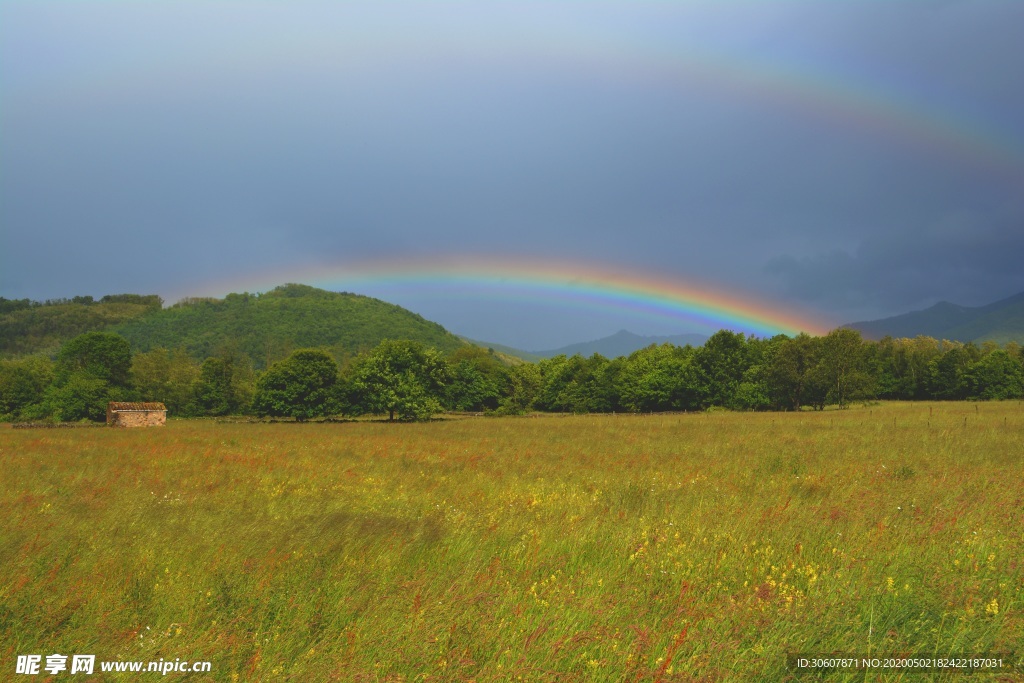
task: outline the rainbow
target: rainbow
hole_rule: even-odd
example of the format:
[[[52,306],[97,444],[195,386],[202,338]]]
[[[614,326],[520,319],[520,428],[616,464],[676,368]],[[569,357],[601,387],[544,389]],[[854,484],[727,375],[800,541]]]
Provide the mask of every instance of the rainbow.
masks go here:
[[[220,66],[232,79],[243,81],[283,65],[330,80],[361,70],[375,70],[382,64],[438,62],[439,69],[491,62],[496,68],[538,68],[548,72],[560,69],[597,81],[650,84],[696,92],[719,92],[756,105],[796,112],[848,131],[859,131],[891,139],[907,147],[937,151],[976,170],[989,170],[1019,185],[1024,181],[1024,142],[1017,131],[974,114],[958,114],[943,104],[907,94],[908,88],[882,73],[858,75],[849,70],[823,67],[812,55],[782,62],[704,46],[689,40],[658,41],[644,35],[612,30],[541,31],[524,43],[520,34],[498,30],[477,35],[464,29],[436,36],[368,34],[355,41],[339,41],[323,21],[275,38],[275,50],[268,53],[264,41],[243,39],[232,44],[231,59],[223,63],[215,61],[205,70],[212,78]],[[124,60],[80,75],[73,83],[57,83],[60,89],[75,89],[92,101],[105,93],[118,94],[146,85],[192,83],[197,79],[193,63],[185,67],[159,54],[142,52],[134,60]],[[43,81],[30,86],[42,94],[54,91],[54,83]],[[220,45],[207,56],[218,61]]]
[[[407,295],[492,302],[497,306],[504,302],[577,307],[602,311],[621,310],[686,325],[680,331],[711,331],[729,329],[763,336],[800,333],[822,334],[830,328],[824,321],[773,302],[665,275],[641,274],[602,264],[560,261],[462,256],[427,259],[398,259],[328,267],[317,266],[237,279],[206,288],[221,294],[233,291],[266,291],[285,282],[296,282],[334,291],[348,291],[387,299]]]
[[[850,79],[837,78],[838,74],[805,67],[789,66],[785,68],[732,59],[718,53],[692,51],[683,60],[672,53],[654,54],[649,62],[649,69],[667,79],[712,90],[730,91],[761,103],[798,111],[846,130],[860,130],[878,137],[889,138],[902,145],[937,151],[976,170],[988,170],[1019,186],[1024,180],[1024,151],[1019,140],[997,130],[994,125],[971,120],[924,106],[896,93],[876,86],[858,85]]]

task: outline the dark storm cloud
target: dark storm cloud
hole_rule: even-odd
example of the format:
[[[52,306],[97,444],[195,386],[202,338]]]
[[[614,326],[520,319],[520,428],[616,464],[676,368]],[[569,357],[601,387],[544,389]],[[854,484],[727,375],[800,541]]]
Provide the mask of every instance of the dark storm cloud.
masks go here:
[[[920,230],[903,230],[869,236],[853,251],[838,250],[803,257],[783,256],[769,261],[766,271],[784,282],[790,297],[813,305],[820,310],[831,310],[846,316],[842,320],[848,322],[860,315],[878,315],[878,301],[886,301],[890,313],[920,309],[942,300],[964,305],[980,305],[1024,291],[1024,270],[1020,267],[1024,247],[1024,206],[1019,205],[997,214],[953,214]]]
[[[2,3],[0,15],[0,295],[40,298],[125,291],[202,294],[205,283],[392,256],[471,253],[591,260],[809,303],[831,322],[892,313],[939,298],[978,304],[1024,287],[1009,255],[1022,252],[1019,197],[1024,176],[1024,94],[1015,66],[1024,62],[1024,3],[980,0],[942,3],[806,2],[776,3],[314,3]],[[507,327],[474,303],[409,300],[456,331],[519,335],[518,343],[540,349],[578,340],[563,326],[554,337],[556,314],[538,308],[533,326],[524,307]],[[587,335],[635,324],[648,334],[684,332],[611,314],[574,318]],[[881,108],[875,118],[843,109],[857,103]],[[942,122],[946,134],[925,135],[930,120]],[[140,231],[150,239],[112,239]]]

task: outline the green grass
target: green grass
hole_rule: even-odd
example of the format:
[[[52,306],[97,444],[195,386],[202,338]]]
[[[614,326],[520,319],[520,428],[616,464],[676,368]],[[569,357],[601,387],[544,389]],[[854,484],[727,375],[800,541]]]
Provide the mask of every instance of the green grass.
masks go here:
[[[161,680],[270,681],[786,681],[785,652],[942,655],[1020,649],[1024,632],[1024,406],[1008,403],[894,404],[819,413],[484,418],[416,424],[227,424],[174,420],[161,430],[0,430],[0,507],[7,517],[0,533],[0,671],[12,677],[18,654],[94,653],[98,660],[210,660],[211,674],[170,674]],[[952,675],[831,675],[827,680],[948,680]],[[151,674],[99,674],[90,680],[150,680]]]

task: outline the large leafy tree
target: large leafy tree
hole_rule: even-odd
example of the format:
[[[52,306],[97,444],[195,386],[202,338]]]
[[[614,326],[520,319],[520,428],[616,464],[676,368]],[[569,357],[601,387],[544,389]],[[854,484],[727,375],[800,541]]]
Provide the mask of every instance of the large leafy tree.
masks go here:
[[[780,346],[790,339],[782,334],[766,339],[751,336],[747,340],[747,357],[750,365],[745,371],[733,397],[728,407],[740,410],[767,410],[772,408],[774,404],[769,381],[769,363]]]
[[[133,381],[142,400],[164,402],[170,414],[179,415],[187,415],[189,402],[193,397],[194,388],[200,376],[200,367],[181,349],[170,351],[163,348],[158,348],[151,351],[134,355],[131,370]]]
[[[468,345],[455,350],[448,358],[452,377],[445,388],[445,406],[458,410],[475,411],[493,410],[497,408],[502,394],[508,383],[507,367],[491,352],[476,346]]]
[[[105,380],[94,378],[85,373],[73,373],[63,384],[51,386],[46,393],[45,404],[48,414],[60,421],[71,421],[82,420],[103,421],[106,416],[106,409],[109,401],[125,398],[125,396],[116,392]]]
[[[30,413],[39,405],[45,390],[53,379],[53,362],[43,356],[34,356],[25,359],[15,360],[0,360],[0,419],[14,419],[24,417],[31,417]]]
[[[954,342],[943,342],[944,349],[941,355],[934,358],[930,361],[928,366],[930,372],[929,387],[934,398],[945,400],[962,400],[967,398],[971,392],[971,385],[968,373],[973,363],[980,360],[980,350],[973,344],[964,345]],[[979,390],[976,385],[975,391]]]
[[[578,413],[595,412],[608,412],[616,409],[618,405],[615,386],[615,376],[621,368],[621,363],[613,364],[599,353],[586,358],[577,354],[570,357],[562,355],[541,361],[539,365],[542,381],[535,403],[541,410]]]
[[[108,401],[134,398],[131,383],[131,350],[127,341],[114,333],[88,332],[72,339],[62,346],[57,356],[53,383],[46,391],[40,412],[64,421],[87,419],[99,421],[104,419]]]
[[[765,379],[768,394],[776,407],[785,410],[799,410],[803,405],[816,403],[819,398],[823,401],[825,394],[812,372],[817,365],[820,353],[820,339],[802,333],[793,338],[782,341],[765,355]]]
[[[937,341],[929,337],[920,336],[914,339],[885,337],[877,342],[865,343],[865,360],[868,371],[874,380],[876,395],[880,398],[906,400],[928,398],[929,362],[941,354]]]
[[[671,410],[693,410],[702,408],[707,395],[706,384],[701,368],[694,362],[695,351],[690,347],[678,347],[668,344],[659,346],[653,345],[635,352],[626,359],[622,370],[618,376],[619,400],[625,409],[634,412],[666,411]]]
[[[707,380],[708,393],[707,400],[710,405],[721,406],[731,405],[745,373],[750,366],[744,333],[737,333],[726,330],[720,330],[710,337],[697,351],[695,360]]]
[[[507,382],[503,396],[499,399],[499,406],[495,412],[501,414],[523,414],[531,409],[541,387],[542,379],[538,365],[531,363],[526,363],[508,368]]]
[[[438,352],[414,341],[385,340],[371,351],[357,358],[353,364],[348,393],[349,411],[355,414],[370,413],[387,413],[391,422],[397,417],[401,420],[423,420],[442,410],[442,400],[446,386],[450,380],[450,368]]]
[[[204,360],[200,368],[199,377],[192,387],[192,396],[188,408],[188,412],[193,415],[208,416],[222,416],[234,412],[235,402],[232,395],[231,386],[232,367],[230,362],[218,357],[212,357]]]
[[[970,366],[967,376],[973,397],[984,399],[1008,399],[1024,397],[1024,368],[1019,360],[1003,349],[995,349]]]
[[[865,347],[859,331],[841,328],[832,331],[820,340],[818,365],[814,373],[826,389],[828,401],[845,408],[850,400],[864,397],[869,393],[871,386],[871,376],[866,372]]]
[[[255,379],[250,358],[233,344],[222,344],[217,354],[204,360],[200,369],[198,380],[193,384],[192,397],[187,410],[190,415],[213,416],[243,413],[249,410],[255,388]]]
[[[332,414],[338,412],[338,366],[332,357],[324,351],[312,349],[294,351],[288,358],[273,365],[258,381],[252,409],[259,415],[293,417],[300,421]]]
[[[65,383],[73,374],[81,373],[93,379],[103,380],[113,387],[127,387],[131,385],[131,349],[127,340],[117,334],[98,332],[88,332],[74,338],[62,346],[57,356],[56,371],[56,379],[59,384]]]

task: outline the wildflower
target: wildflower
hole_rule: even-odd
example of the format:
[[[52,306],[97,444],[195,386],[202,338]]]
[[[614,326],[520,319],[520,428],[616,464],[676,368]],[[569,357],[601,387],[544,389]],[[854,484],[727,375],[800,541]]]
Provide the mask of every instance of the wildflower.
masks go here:
[[[998,600],[994,598],[986,605],[985,610],[987,614],[994,616],[998,615],[999,611],[999,607]]]

